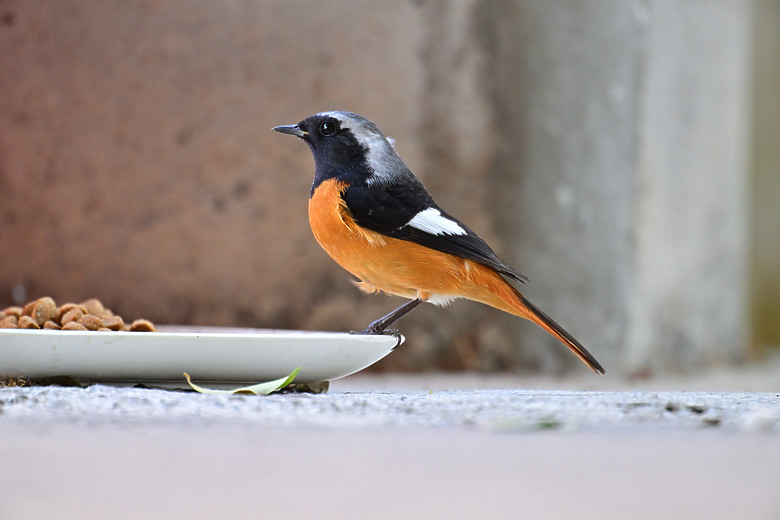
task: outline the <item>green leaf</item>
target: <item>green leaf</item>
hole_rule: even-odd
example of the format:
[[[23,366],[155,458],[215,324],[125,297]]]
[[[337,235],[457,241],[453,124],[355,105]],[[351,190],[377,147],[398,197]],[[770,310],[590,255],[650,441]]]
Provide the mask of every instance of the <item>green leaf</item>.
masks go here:
[[[224,390],[208,389],[192,383],[189,374],[185,372],[184,375],[189,385],[197,392],[205,394],[215,394],[230,395],[239,394],[262,395],[267,395],[275,391],[280,390],[290,384],[300,371],[300,367],[298,367],[292,373],[285,377],[271,381],[243,387],[231,390]]]

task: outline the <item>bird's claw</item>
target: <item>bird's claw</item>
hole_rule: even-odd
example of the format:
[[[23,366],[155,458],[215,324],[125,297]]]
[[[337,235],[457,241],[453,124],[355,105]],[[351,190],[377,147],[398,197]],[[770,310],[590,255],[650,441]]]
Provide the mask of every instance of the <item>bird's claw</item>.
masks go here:
[[[362,331],[350,331],[350,334],[363,335],[379,335],[400,336],[400,330],[395,328],[391,329],[378,329],[370,327]]]

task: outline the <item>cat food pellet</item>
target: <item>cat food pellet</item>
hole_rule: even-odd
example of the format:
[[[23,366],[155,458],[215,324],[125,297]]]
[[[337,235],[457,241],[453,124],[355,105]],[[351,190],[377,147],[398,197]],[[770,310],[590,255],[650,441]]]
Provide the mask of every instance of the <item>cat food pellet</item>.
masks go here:
[[[40,327],[32,317],[26,315],[19,318],[18,322],[17,327],[21,329],[40,329]]]
[[[70,330],[68,331],[74,330],[85,331],[88,329],[87,328],[75,321],[71,321],[62,326],[62,330]]]
[[[105,327],[102,322],[98,317],[91,314],[86,314],[80,318],[77,322],[85,327],[86,329],[95,331]]]

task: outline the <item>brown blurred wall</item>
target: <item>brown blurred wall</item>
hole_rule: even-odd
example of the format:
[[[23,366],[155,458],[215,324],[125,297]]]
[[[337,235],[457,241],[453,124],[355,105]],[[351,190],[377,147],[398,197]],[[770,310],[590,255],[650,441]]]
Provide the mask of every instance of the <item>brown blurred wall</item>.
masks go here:
[[[740,248],[745,205],[718,192],[690,204],[690,211],[734,222],[719,253],[724,262],[698,277],[699,255],[687,264],[693,289],[715,276],[706,300],[732,289],[737,300],[712,309],[674,281],[656,291],[642,246],[655,251],[654,218],[636,218],[649,199],[643,191],[660,124],[646,116],[671,98],[647,80],[648,64],[667,56],[655,29],[704,27],[692,37],[729,81],[700,107],[728,105],[730,112],[722,128],[675,113],[669,123],[696,134],[709,125],[719,141],[740,131],[744,105],[741,72],[748,9],[725,0],[705,9],[668,2],[611,1],[577,5],[565,2],[459,1],[360,2],[147,0],[134,2],[94,0],[0,0],[0,306],[47,294],[60,301],[98,297],[123,315],[147,317],[157,322],[334,330],[360,329],[401,302],[394,298],[362,295],[311,238],[305,209],[314,165],[306,146],[269,130],[322,110],[345,109],[363,113],[378,123],[441,205],[476,229],[509,262],[534,280],[527,293],[592,349],[609,369],[639,371],[739,359],[744,345],[744,252]],[[529,324],[468,301],[443,310],[425,306],[399,323],[408,338],[402,353],[384,360],[381,369],[461,368],[487,370],[541,366],[553,371],[576,365],[576,360]],[[738,140],[723,178],[740,185],[742,143]],[[707,334],[689,334],[688,316],[705,323],[733,316]],[[682,301],[677,322],[656,312],[670,301]],[[701,59],[695,52],[673,63],[672,73]],[[659,176],[661,187],[680,173],[673,169]],[[722,53],[707,49],[712,41],[722,42]],[[707,74],[690,88],[701,89],[709,82]],[[673,37],[674,45],[687,46],[690,39]]]
[[[276,124],[293,123],[320,110],[347,109],[367,114],[398,140],[398,149],[446,205],[494,240],[484,179],[491,151],[484,97],[475,93],[479,50],[472,47],[467,4],[451,9],[405,3],[337,2],[318,7],[309,2],[74,1],[50,2],[0,1],[3,22],[0,31],[0,199],[3,269],[0,279],[0,305],[10,304],[14,286],[30,298],[48,294],[60,301],[96,296],[124,315],[149,317],[157,322],[336,330],[359,329],[400,302],[384,297],[368,297],[355,290],[348,275],[329,260],[312,239],[305,210],[314,166],[304,144],[269,131]],[[487,314],[477,305],[448,311],[423,310],[406,322],[423,340],[410,343],[411,359],[430,367],[434,357],[456,367],[465,364],[456,354],[428,353],[433,336],[448,344],[462,332],[449,330],[465,316],[464,329]]]

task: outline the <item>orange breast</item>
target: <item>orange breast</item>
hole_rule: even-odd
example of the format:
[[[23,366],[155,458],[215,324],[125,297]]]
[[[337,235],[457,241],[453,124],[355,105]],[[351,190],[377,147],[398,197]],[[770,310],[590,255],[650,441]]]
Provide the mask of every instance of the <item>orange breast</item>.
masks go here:
[[[352,218],[341,196],[347,185],[332,179],[319,184],[309,202],[309,220],[314,236],[324,250],[340,265],[362,281],[360,288],[370,292],[380,290],[387,293],[404,297],[440,300],[461,297],[478,301],[514,313],[514,289],[495,271],[475,262],[430,249],[412,242],[391,238],[361,227]]]

